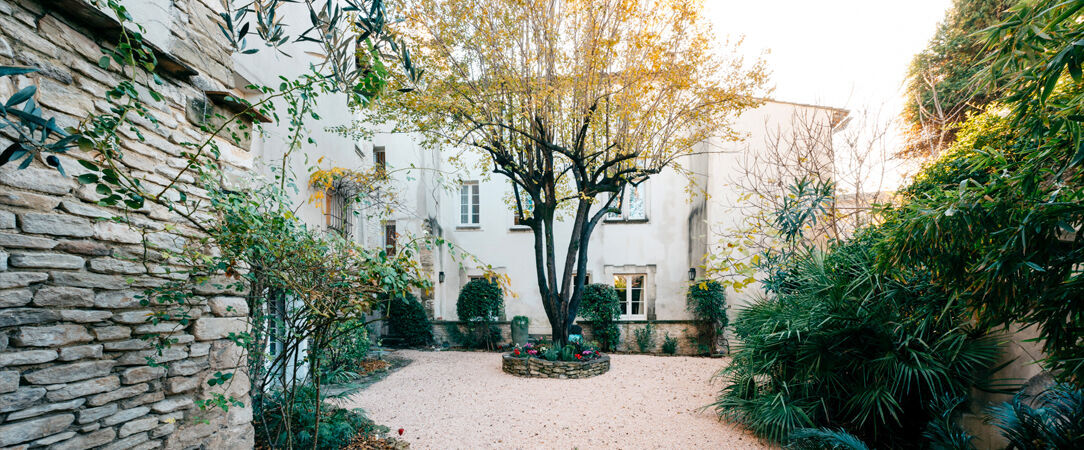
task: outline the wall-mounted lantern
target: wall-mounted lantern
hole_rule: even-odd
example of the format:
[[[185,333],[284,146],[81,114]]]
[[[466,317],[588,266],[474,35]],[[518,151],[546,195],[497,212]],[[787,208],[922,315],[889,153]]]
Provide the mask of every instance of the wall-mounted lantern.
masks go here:
[[[688,280],[693,282],[696,278],[696,268],[690,268],[688,272]]]
[[[443,283],[445,280],[445,273],[442,271],[440,271],[438,275],[438,279],[439,283]]]

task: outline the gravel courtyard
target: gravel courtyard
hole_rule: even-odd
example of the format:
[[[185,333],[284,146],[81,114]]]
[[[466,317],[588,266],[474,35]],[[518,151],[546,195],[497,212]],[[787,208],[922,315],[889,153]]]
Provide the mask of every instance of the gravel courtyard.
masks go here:
[[[410,364],[349,398],[343,406],[364,409],[372,420],[393,429],[405,428],[404,438],[418,449],[484,448],[540,448],[555,449],[632,448],[676,448],[752,449],[771,448],[744,431],[719,421],[712,411],[699,412],[700,408],[711,402],[718,385],[709,385],[709,379],[727,360],[700,358],[629,355],[611,355],[611,371],[590,379],[570,380],[517,378],[502,372],[499,353],[398,351],[394,355],[413,360]]]

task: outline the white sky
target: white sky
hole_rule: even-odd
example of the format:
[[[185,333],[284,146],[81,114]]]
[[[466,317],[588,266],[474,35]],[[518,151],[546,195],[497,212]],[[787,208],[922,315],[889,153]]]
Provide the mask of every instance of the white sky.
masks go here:
[[[897,117],[902,107],[902,85],[910,60],[928,44],[952,0],[704,0],[706,16],[713,22],[717,35],[736,37],[744,34],[744,53],[754,55],[764,50],[770,51],[764,58],[772,72],[771,79],[775,89],[771,97],[778,100],[846,108],[855,111],[865,109],[879,111],[882,117]],[[890,185],[899,183],[896,177]]]
[[[771,51],[766,57],[776,89],[772,97],[781,100],[858,109],[859,105],[894,105],[897,111],[902,103],[899,99],[905,73],[912,56],[924,49],[952,0],[913,0],[904,2],[885,0],[705,0],[705,10],[718,35],[745,35],[745,50],[754,53],[764,50]]]

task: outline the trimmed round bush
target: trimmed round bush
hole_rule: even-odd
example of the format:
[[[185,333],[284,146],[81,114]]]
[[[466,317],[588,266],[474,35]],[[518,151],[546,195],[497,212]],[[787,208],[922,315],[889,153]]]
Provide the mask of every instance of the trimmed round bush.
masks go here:
[[[390,302],[387,316],[391,332],[402,337],[406,346],[421,346],[428,345],[433,339],[432,325],[426,314],[424,307],[413,295],[407,294],[406,296],[394,298]]]
[[[503,294],[497,282],[484,278],[477,278],[469,281],[461,290],[457,300],[456,309],[459,320],[464,321],[474,321],[489,322],[497,319],[503,306]]]
[[[612,286],[601,284],[590,284],[585,286],[580,308],[579,315],[592,323],[593,337],[605,351],[613,351],[618,344],[620,337],[620,331],[616,323],[621,313],[620,300],[616,291]]]

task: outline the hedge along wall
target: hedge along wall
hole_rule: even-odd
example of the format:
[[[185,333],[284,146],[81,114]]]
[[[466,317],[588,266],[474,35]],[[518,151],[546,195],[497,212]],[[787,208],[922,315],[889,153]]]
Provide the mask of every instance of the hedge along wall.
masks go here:
[[[175,323],[147,324],[148,310],[134,297],[144,289],[178,275],[165,273],[168,261],[154,260],[142,265],[144,243],[176,250],[194,231],[165,209],[151,204],[131,215],[131,225],[108,221],[120,212],[99,207],[93,186],[78,186],[72,179],[80,167],[71,158],[90,157],[77,149],[62,160],[69,176],[65,177],[38,161],[20,172],[11,163],[0,169],[0,447],[110,448],[252,448],[253,441],[248,379],[240,369],[231,384],[216,388],[244,401],[244,408],[199,410],[193,402],[212,393],[207,381],[216,372],[230,372],[245,363],[245,355],[224,337],[245,327],[247,309],[245,299],[208,285],[189,325]],[[107,108],[103,93],[118,81],[116,73],[99,68],[100,45],[112,45],[116,38],[81,13],[93,12],[83,0],[56,2],[0,0],[0,64],[38,67],[39,73],[0,80],[0,98],[5,100],[23,85],[38,85],[37,102],[63,126],[73,126],[90,111]],[[148,32],[169,33],[169,42],[151,42],[169,52],[161,52],[164,102],[148,102],[160,124],[156,129],[146,122],[140,131],[146,139],[140,143],[127,130],[125,164],[148,185],[164,184],[185,165],[178,142],[197,140],[201,134],[188,117],[192,103],[206,100],[204,90],[235,89],[230,57],[212,20],[213,7],[196,0],[128,2],[130,7],[162,7],[174,23],[147,23]],[[223,160],[238,172],[252,167],[248,151],[222,142]],[[177,342],[159,356],[142,337],[150,333],[172,333]],[[204,196],[187,174],[179,179],[190,197]],[[0,150],[12,142],[0,129]],[[163,367],[148,366],[147,357],[155,358]],[[166,231],[166,224],[176,225],[176,231]]]

